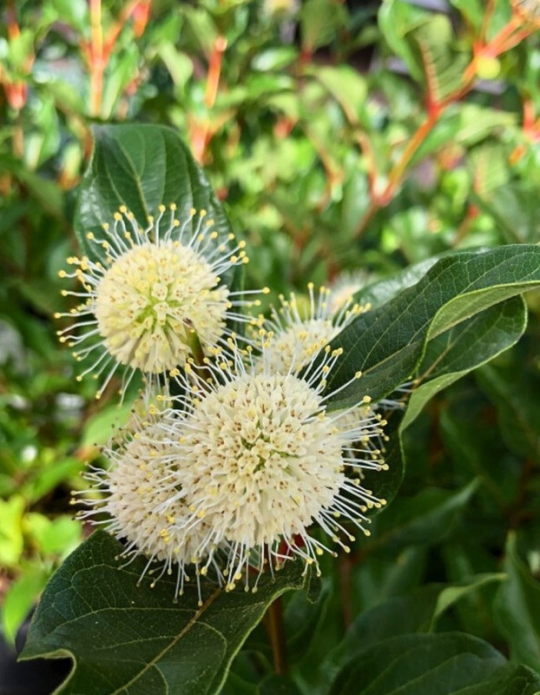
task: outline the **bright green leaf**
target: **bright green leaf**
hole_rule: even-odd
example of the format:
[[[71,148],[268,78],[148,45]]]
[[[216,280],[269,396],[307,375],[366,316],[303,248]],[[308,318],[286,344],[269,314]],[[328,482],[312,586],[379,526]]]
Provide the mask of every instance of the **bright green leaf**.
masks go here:
[[[49,573],[41,567],[37,566],[33,566],[24,568],[24,573],[11,584],[4,596],[1,614],[3,634],[9,642],[13,643],[19,627],[30,611],[36,599],[38,594],[43,588],[48,578]]]
[[[22,522],[25,503],[22,496],[14,495],[7,500],[0,500],[0,565],[9,566],[14,565],[18,562],[23,550],[24,543],[22,529]]]

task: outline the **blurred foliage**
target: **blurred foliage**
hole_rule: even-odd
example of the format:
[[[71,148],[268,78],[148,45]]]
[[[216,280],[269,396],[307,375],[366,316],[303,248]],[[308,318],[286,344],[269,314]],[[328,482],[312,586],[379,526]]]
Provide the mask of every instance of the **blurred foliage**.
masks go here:
[[[331,282],[348,270],[375,281],[448,251],[539,241],[540,50],[536,2],[521,0],[455,0],[438,13],[404,0],[358,3],[329,0],[207,0],[183,3],[167,0],[8,0],[0,8],[0,383],[0,555],[3,629],[10,638],[57,564],[86,533],[69,513],[69,491],[77,486],[80,467],[100,455],[95,445],[107,440],[118,412],[112,388],[98,414],[91,383],[75,381],[76,364],[56,343],[53,313],[65,307],[56,273],[76,246],[72,225],[76,187],[92,153],[91,125],[132,121],[171,125],[181,134],[208,175],[235,228],[246,237],[251,248],[247,284],[268,283],[277,293],[304,289],[307,281]],[[288,599],[284,616],[290,672],[302,693],[350,692],[334,678],[369,643],[346,647],[376,616],[383,627],[392,616],[414,614],[419,620],[403,624],[403,633],[457,630],[481,638],[523,664],[540,671],[539,539],[540,479],[540,303],[538,294],[528,295],[528,330],[519,344],[478,369],[419,407],[405,432],[406,476],[396,501],[377,520],[371,537],[337,564],[328,563],[322,597],[316,608],[300,596]],[[227,692],[272,692],[269,648],[259,625],[235,662]],[[302,624],[319,627],[302,634]]]

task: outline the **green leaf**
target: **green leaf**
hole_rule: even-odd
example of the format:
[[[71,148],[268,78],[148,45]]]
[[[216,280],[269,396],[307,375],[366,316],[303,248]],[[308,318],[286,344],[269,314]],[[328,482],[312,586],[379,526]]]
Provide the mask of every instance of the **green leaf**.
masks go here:
[[[313,583],[313,591],[309,593],[305,592],[296,592],[289,597],[283,612],[283,621],[286,638],[286,651],[288,662],[292,663],[299,660],[308,650],[320,624],[329,601],[330,587],[329,579],[322,582]]]
[[[351,381],[349,385],[328,400],[333,409],[355,404],[361,396],[367,395],[377,401],[408,380],[414,372],[423,357],[427,342],[469,318],[505,300],[535,287],[540,283],[540,247],[533,245],[510,245],[483,252],[462,252],[439,260],[416,285],[405,290],[385,304],[361,315],[341,332],[331,343],[332,348],[343,348],[344,353],[328,377],[327,393],[331,393]],[[353,378],[358,371],[363,372],[360,379]]]
[[[349,66],[342,65],[340,66],[319,66],[313,71],[313,75],[328,91],[333,96],[343,109],[348,121],[352,124],[358,124],[359,120],[359,113],[364,105],[367,94],[367,85],[366,81],[358,72]]]
[[[402,426],[402,430],[409,426],[425,405],[434,395],[472,370],[484,364],[517,342],[525,330],[527,316],[525,303],[521,297],[514,297],[490,308],[455,326],[428,343],[425,356],[419,369],[420,385],[412,392]]]
[[[535,695],[540,685],[538,676],[525,667],[508,664],[503,656],[486,642],[462,633],[427,634],[415,634],[400,636],[383,641],[367,650],[341,672],[330,691],[330,695],[463,695]]]
[[[60,692],[64,694],[110,695],[114,693],[151,695],[215,695],[222,687],[231,662],[249,633],[261,619],[271,602],[286,591],[304,587],[308,581],[302,574],[303,568],[300,563],[288,562],[274,581],[269,574],[261,579],[257,594],[235,591],[226,593],[214,585],[203,584],[203,605],[199,608],[196,586],[189,589],[177,604],[173,602],[175,579],[161,579],[152,590],[146,585],[136,586],[146,563],[142,558],[121,569],[115,559],[123,547],[104,532],[95,533],[70,556],[54,576],[46,589],[31,626],[23,658],[71,656],[77,666]]]
[[[468,147],[483,140],[496,129],[509,128],[515,124],[515,117],[511,114],[471,103],[467,104],[463,103],[458,106],[451,106],[443,113],[440,120],[419,147],[411,161],[412,165],[421,160],[431,153],[447,147],[449,142],[459,144]],[[501,174],[501,161],[504,168],[506,157],[502,155],[488,177],[493,181],[508,173]],[[478,159],[472,158],[471,165],[478,165]],[[516,241],[515,236],[509,237],[509,243]]]
[[[232,671],[228,674],[228,678],[221,692],[220,690],[221,695],[260,695],[257,686],[243,680]]]
[[[179,136],[170,128],[151,125],[107,125],[94,128],[95,145],[89,167],[80,185],[78,206],[76,212],[75,227],[81,246],[89,251],[86,236],[86,232],[102,233],[102,223],[110,221],[121,205],[125,205],[134,215],[140,226],[146,227],[148,217],[156,214],[159,205],[176,203],[178,219],[189,218],[191,209],[206,210],[215,223],[214,228],[223,239],[232,231],[222,208],[204,174]],[[228,284],[228,277],[225,272],[222,279]]]
[[[469,166],[473,179],[476,194],[490,201],[492,197],[498,187],[503,194],[507,189],[509,174],[506,159],[506,152],[501,144],[489,142],[481,145],[472,150],[469,158]],[[532,237],[528,240],[533,241]],[[479,119],[475,119],[477,123]]]
[[[485,15],[485,8],[480,0],[450,0],[451,4],[463,13],[463,14],[473,25],[476,29],[480,29]]]
[[[488,493],[497,506],[500,525],[506,521],[500,512],[512,504],[517,492],[517,478],[519,471],[512,465],[510,452],[504,451],[504,443],[497,431],[497,436],[493,437],[493,428],[481,426],[481,421],[476,411],[470,411],[459,402],[452,408],[447,408],[441,413],[439,426],[445,451],[453,461],[457,475],[468,478],[472,475],[480,479],[483,490]]]
[[[405,596],[395,597],[359,615],[352,624],[343,640],[330,653],[321,668],[321,677],[324,681],[325,692],[338,673],[365,651],[374,645],[392,637],[419,632],[424,632],[428,630],[432,620],[438,597],[442,588],[439,584],[424,587]]]
[[[369,303],[371,310],[381,306],[396,296],[404,290],[414,285],[420,281],[439,259],[439,257],[434,257],[409,266],[387,278],[370,283],[355,293],[354,298],[355,302],[364,305]]]
[[[285,676],[276,674],[264,679],[259,686],[258,693],[261,695],[301,695],[301,694],[294,682]]]
[[[491,215],[509,243],[519,242],[524,243],[534,243],[538,238],[538,231],[540,227],[540,211],[536,202],[536,194],[537,188],[534,183],[523,181],[516,182],[510,182],[488,191],[479,190],[472,200],[479,205],[484,211]]]
[[[417,80],[422,78],[422,68],[416,51],[410,40],[410,32],[426,23],[430,18],[430,14],[423,10],[403,0],[386,0],[381,6],[378,16],[379,27],[391,49],[404,61],[411,75]]]
[[[395,496],[400,486],[404,476],[405,468],[405,462],[401,438],[398,434],[400,427],[403,415],[402,411],[396,411],[387,416],[388,423],[384,428],[386,437],[387,435],[389,440],[385,447],[384,456],[385,461],[389,467],[388,471],[365,470],[363,480],[364,487],[372,490],[379,499],[384,499],[388,505]]]
[[[333,649],[321,667],[321,676],[327,688],[341,670],[353,662],[366,650],[386,640],[400,636],[419,632],[424,633],[432,631],[437,618],[455,602],[489,582],[501,580],[505,576],[489,574],[473,578],[471,581],[458,586],[445,586],[441,584],[432,584],[421,587],[408,594],[391,598],[387,601],[368,610],[358,616],[349,629],[345,637],[337,647]]]
[[[66,516],[60,516],[53,520],[37,512],[31,512],[26,514],[24,521],[25,525],[25,529],[42,554],[61,554],[65,556],[77,547],[81,541],[82,531],[81,526],[79,522]]]
[[[346,11],[342,5],[337,4],[331,0],[308,0],[303,4],[300,16],[300,20],[302,40],[302,46],[307,51],[313,51],[322,46],[332,42],[335,37],[338,30],[346,25],[347,19],[347,15]]]
[[[432,631],[437,621],[442,614],[462,598],[490,583],[503,581],[506,576],[502,573],[488,573],[476,577],[462,585],[452,586],[445,587],[440,593],[437,600],[433,614],[433,618],[430,628]]]
[[[540,672],[540,582],[534,579],[528,567],[520,557],[517,549],[516,536],[512,533],[508,537],[504,567],[507,574],[507,581],[500,587],[495,603],[495,617],[499,628],[509,643],[512,659],[522,662]]]
[[[487,365],[478,372],[478,380],[482,388],[497,407],[499,422],[504,439],[510,449],[517,453],[540,463],[540,403],[538,397],[540,382],[537,369],[529,369],[523,365],[516,358],[506,365]]]
[[[56,461],[48,466],[41,466],[36,470],[36,474],[24,482],[21,489],[27,499],[32,502],[36,501],[43,497],[48,493],[53,490],[61,483],[68,480],[80,473],[83,467],[81,460],[71,457],[67,457]]]
[[[22,527],[22,523],[25,503],[22,497],[18,495],[14,495],[7,500],[0,500],[0,565],[9,566],[17,564],[23,551],[24,543]]]
[[[388,547],[395,553],[409,545],[432,545],[439,542],[451,532],[454,525],[465,507],[470,501],[478,486],[478,482],[474,480],[469,484],[456,492],[433,488],[426,488],[412,498],[401,500],[400,504],[393,506],[386,512],[376,518],[376,532],[378,545]]]
[[[63,21],[70,24],[83,34],[85,33],[88,27],[88,4],[83,0],[52,0],[52,6],[57,10],[59,18]]]
[[[108,406],[97,412],[90,418],[86,421],[81,440],[82,446],[94,446],[104,444],[110,440],[115,428],[123,427],[127,424],[133,405],[130,403],[122,406],[118,405],[114,405]]]
[[[415,43],[423,69],[426,87],[430,99],[437,103],[441,103],[449,96],[459,91],[463,81],[463,72],[470,59],[463,53],[457,53],[452,50],[453,31],[450,19],[443,14],[433,14],[429,20],[411,32],[411,38]]]
[[[24,573],[13,582],[5,594],[3,600],[3,604],[1,613],[3,634],[8,641],[13,643],[18,629],[21,624],[28,614],[39,592],[43,589],[48,577],[48,572],[41,567],[37,566],[33,566],[25,568]]]

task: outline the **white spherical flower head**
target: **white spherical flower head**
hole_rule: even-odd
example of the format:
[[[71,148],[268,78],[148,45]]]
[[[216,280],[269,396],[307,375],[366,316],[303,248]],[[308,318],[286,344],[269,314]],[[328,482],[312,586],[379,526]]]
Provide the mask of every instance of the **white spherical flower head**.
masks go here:
[[[210,394],[196,405],[187,423],[187,431],[183,441],[183,455],[192,459],[190,464],[184,463],[181,475],[183,490],[196,507],[203,508],[198,500],[202,489],[209,496],[203,507],[212,518],[211,524],[219,524],[228,541],[251,547],[275,543],[282,537],[304,534],[323,509],[331,505],[343,482],[342,442],[331,421],[321,409],[321,397],[304,381],[293,376],[245,374]]]
[[[316,298],[313,284],[308,284],[309,300],[301,302],[293,292],[288,299],[280,297],[281,306],[277,309],[273,308],[271,318],[258,317],[258,345],[272,341],[272,350],[266,353],[265,357],[271,359],[271,363],[264,366],[262,358],[258,364],[257,370],[268,369],[272,372],[287,373],[292,365],[299,371],[348,324],[358,315],[369,309],[352,302],[351,294],[335,308],[332,291],[323,286]]]
[[[342,525],[340,518],[347,519],[367,534],[365,511],[385,503],[360,485],[362,469],[380,470],[388,468],[383,459],[384,420],[368,406],[369,399],[360,398],[363,408],[354,407],[363,417],[347,418],[352,409],[328,414],[325,403],[339,390],[323,395],[327,376],[343,351],[325,348],[319,358],[310,362],[300,378],[294,368],[283,374],[271,371],[273,343],[263,346],[263,372],[247,365],[237,353],[233,359],[208,360],[201,369],[188,362],[185,372],[176,374],[184,393],[179,399],[182,408],[168,411],[163,424],[176,451],[174,476],[183,500],[191,512],[190,528],[204,522],[211,531],[208,541],[227,548],[223,573],[231,590],[243,575],[248,589],[252,567],[258,567],[259,576],[269,564],[276,568],[290,556],[300,556],[307,565],[317,564],[318,556],[329,548],[309,531],[314,526],[320,526],[335,543],[348,550],[346,542],[355,538]],[[341,388],[346,388],[361,376],[359,372]]]
[[[92,467],[85,477],[102,493],[101,497],[89,497],[85,492],[85,504],[90,508],[78,514],[79,518],[88,518],[95,524],[103,523],[114,536],[127,544],[120,557],[128,557],[128,563],[140,555],[146,556],[148,561],[140,580],[147,574],[152,575],[159,574],[152,581],[151,586],[165,574],[170,575],[176,571],[176,595],[183,593],[184,582],[190,579],[187,566],[194,563],[194,571],[198,582],[199,575],[198,564],[206,556],[201,543],[207,542],[208,528],[204,522],[193,529],[184,528],[184,522],[189,520],[191,514],[181,498],[171,499],[178,489],[171,490],[174,452],[164,438],[164,434],[159,424],[159,412],[151,406],[150,413],[151,422],[140,420],[136,414],[128,425],[131,429],[125,432],[125,440],[119,449],[109,449],[104,452],[112,463],[108,469]],[[104,513],[107,517],[105,521],[100,520]],[[158,566],[150,569],[155,562]]]
[[[345,271],[336,277],[332,282],[330,286],[330,290],[329,305],[331,313],[335,315],[339,313],[343,307],[353,303],[353,298],[356,293],[366,285],[369,279],[369,275],[363,271],[358,271],[353,273]],[[363,305],[364,310],[369,310],[371,305]]]
[[[208,262],[190,248],[168,240],[159,246],[150,243],[136,247],[124,254],[108,269],[97,287],[93,308],[99,331],[109,352],[121,364],[135,367],[145,372],[160,373],[185,363],[190,351],[191,334],[196,333],[202,344],[215,345],[224,332],[228,303],[228,290],[225,286],[217,287],[219,279]]]
[[[221,275],[233,266],[248,262],[243,242],[235,243],[232,233],[225,241],[219,239],[212,220],[207,219],[206,211],[191,210],[182,224],[176,217],[176,206],[160,206],[157,218],[150,217],[146,229],[140,228],[133,214],[123,207],[115,214],[112,225],[104,224],[103,239],[91,232],[87,236],[89,242],[96,245],[102,261],[93,261],[88,258],[69,258],[68,263],[76,267],[73,273],[60,272],[60,276],[77,278],[83,286],[84,292],[61,292],[84,298],[85,302],[67,314],[57,313],[57,317],[82,317],[74,325],[59,332],[60,340],[75,348],[74,356],[80,361],[94,354],[95,360],[77,379],[90,372],[98,379],[103,376],[103,382],[97,395],[99,397],[120,364],[125,368],[122,394],[137,369],[149,375],[162,373],[183,365],[194,350],[206,351],[214,348],[230,336],[227,320],[248,321],[245,317],[234,311],[233,307],[252,303],[240,300],[221,283]]]

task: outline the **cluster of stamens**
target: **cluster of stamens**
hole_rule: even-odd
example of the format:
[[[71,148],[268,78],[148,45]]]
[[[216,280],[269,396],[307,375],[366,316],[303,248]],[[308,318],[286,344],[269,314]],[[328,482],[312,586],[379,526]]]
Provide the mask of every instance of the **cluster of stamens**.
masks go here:
[[[319,557],[325,552],[336,555],[336,546],[348,553],[355,538],[350,526],[369,536],[369,512],[386,504],[362,484],[366,471],[384,470],[385,420],[365,394],[346,410],[329,411],[329,402],[363,376],[361,372],[331,391],[328,378],[344,350],[328,346],[340,331],[369,307],[356,304],[351,296],[337,298],[324,286],[316,295],[312,284],[308,285],[308,300],[280,297],[280,304],[269,316],[248,316],[231,309],[259,304],[236,296],[220,278],[233,266],[247,262],[243,242],[235,243],[232,234],[223,242],[204,211],[191,210],[183,225],[177,220],[175,205],[159,207],[159,214],[142,230],[126,207],[118,211],[111,226],[103,225],[104,239],[90,231],[86,238],[100,250],[99,258],[68,258],[75,271],[60,275],[80,280],[83,292],[63,291],[85,300],[69,314],[82,319],[60,333],[60,339],[75,347],[79,361],[96,352],[96,361],[83,372],[96,371],[97,379],[108,369],[100,393],[120,365],[129,369],[123,392],[136,370],[163,378],[151,380],[121,442],[105,449],[110,468],[93,467],[85,477],[104,494],[91,496],[81,516],[106,525],[110,532],[126,543],[122,556],[129,562],[142,555],[148,558],[141,576],[152,575],[152,583],[177,571],[175,594],[180,595],[193,567],[201,599],[201,578],[208,576],[231,591],[239,582],[253,592],[265,570],[278,570],[287,559],[296,558],[319,572]],[[227,326],[231,319],[248,324],[247,337],[239,339]],[[170,396],[167,382],[177,383]]]
[[[92,260],[89,256],[68,258],[67,263],[74,268],[72,272],[60,271],[60,277],[77,279],[82,286],[82,291],[62,290],[62,296],[72,295],[84,301],[67,313],[56,313],[56,318],[77,317],[77,322],[57,332],[61,340],[74,349],[74,357],[81,362],[93,360],[77,378],[81,380],[87,373],[102,381],[97,397],[101,394],[119,367],[124,371],[122,394],[137,371],[150,375],[160,374],[185,364],[188,356],[197,349],[204,351],[214,347],[232,335],[229,326],[230,321],[246,321],[245,316],[234,309],[259,303],[244,300],[245,293],[231,293],[221,276],[234,266],[248,262],[244,241],[236,242],[233,234],[221,239],[206,211],[190,210],[183,223],[176,217],[177,207],[173,204],[168,207],[160,205],[157,217],[149,217],[145,228],[140,227],[132,212],[123,206],[114,216],[112,224],[103,224],[103,236],[88,231],[87,241],[95,250]]]

